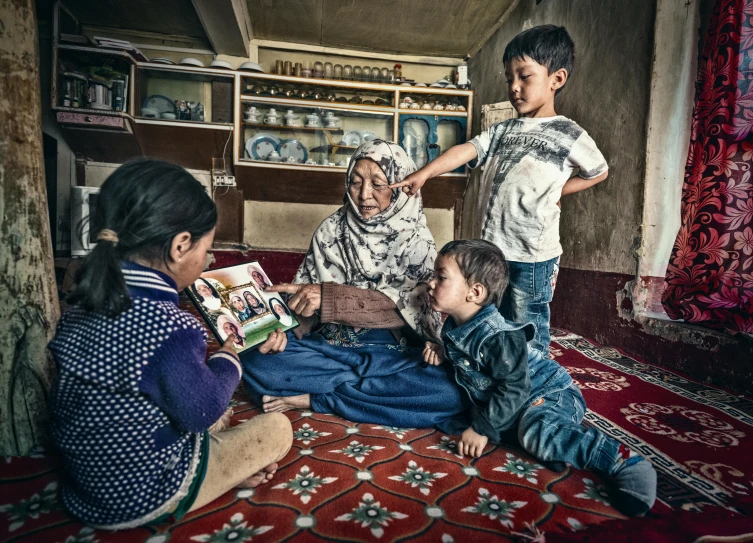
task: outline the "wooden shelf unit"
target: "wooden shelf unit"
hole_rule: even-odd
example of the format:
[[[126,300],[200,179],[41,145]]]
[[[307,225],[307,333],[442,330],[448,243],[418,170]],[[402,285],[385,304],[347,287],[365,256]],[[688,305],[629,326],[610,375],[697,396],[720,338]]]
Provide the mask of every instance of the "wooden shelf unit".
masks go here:
[[[246,122],[243,117],[243,103],[252,102],[287,109],[332,110],[343,116],[367,115],[391,120],[391,140],[398,142],[402,115],[434,116],[438,119],[467,118],[465,141],[471,137],[471,114],[474,94],[472,90],[418,87],[352,81],[306,78],[246,71],[163,64],[140,61],[126,51],[59,42],[58,0],[53,17],[53,64],[51,104],[52,111],[121,118],[125,129],[113,130],[111,126],[88,126],[84,123],[63,125],[68,143],[79,158],[115,163],[140,156],[154,157],[174,162],[187,168],[210,170],[213,157],[231,156],[237,182],[245,200],[337,204],[342,202],[343,166],[297,164],[255,161],[244,158],[243,148],[247,129],[271,130],[328,134],[325,147],[333,155],[354,150],[356,146],[340,145],[331,138],[347,131],[342,128],[273,125]],[[140,108],[138,92],[142,70],[166,72],[172,77],[223,78],[232,81],[232,123],[221,123],[145,118],[138,115]],[[130,65],[126,111],[110,111],[85,108],[62,107],[58,103],[58,83],[60,54],[66,52],[120,59]],[[459,234],[459,214],[470,172],[446,174],[427,184],[423,191],[424,205],[429,208],[452,209],[455,213],[455,232]],[[331,89],[336,93],[359,93],[371,100],[376,97],[389,98],[391,105],[296,98],[292,96],[248,93],[250,81],[265,87],[273,84]],[[407,94],[417,99],[432,96],[463,101],[466,111],[448,111],[401,108],[400,103]]]

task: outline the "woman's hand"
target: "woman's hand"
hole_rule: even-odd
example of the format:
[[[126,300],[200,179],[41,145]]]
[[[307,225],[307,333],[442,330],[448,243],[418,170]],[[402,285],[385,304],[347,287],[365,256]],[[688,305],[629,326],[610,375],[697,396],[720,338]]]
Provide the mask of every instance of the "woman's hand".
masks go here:
[[[440,365],[445,359],[442,346],[435,343],[430,342],[426,342],[425,347],[423,351],[423,359],[425,363],[432,365]]]
[[[488,441],[487,437],[478,433],[471,427],[470,427],[464,431],[458,444],[458,450],[461,455],[465,456],[480,457]]]
[[[283,329],[278,329],[270,333],[266,341],[257,348],[261,354],[276,354],[284,351],[287,344],[287,338],[286,333],[281,330]]]
[[[310,317],[321,307],[322,289],[321,284],[298,284],[280,283],[267,288],[265,292],[283,292],[293,294],[287,304],[289,308],[297,314],[306,317]]]

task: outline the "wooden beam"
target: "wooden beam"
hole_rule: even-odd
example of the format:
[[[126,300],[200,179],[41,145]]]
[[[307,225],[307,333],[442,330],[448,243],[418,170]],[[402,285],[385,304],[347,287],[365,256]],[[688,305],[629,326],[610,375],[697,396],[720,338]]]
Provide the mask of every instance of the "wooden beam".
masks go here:
[[[300,51],[313,52],[341,56],[378,59],[398,62],[423,64],[445,66],[456,66],[461,65],[465,60],[461,57],[454,57],[432,56],[399,54],[381,53],[367,50],[345,49],[309,44],[257,39],[252,39],[250,43],[254,46],[261,48],[270,49]]]
[[[249,44],[251,37],[251,23],[245,0],[191,0],[207,35],[216,53],[242,57],[249,57]]]

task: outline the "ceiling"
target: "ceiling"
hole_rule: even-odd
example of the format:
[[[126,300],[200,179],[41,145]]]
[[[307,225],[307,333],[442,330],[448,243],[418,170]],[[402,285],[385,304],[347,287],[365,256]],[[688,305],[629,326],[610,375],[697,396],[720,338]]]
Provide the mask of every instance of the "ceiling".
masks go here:
[[[326,47],[428,56],[464,57],[488,34],[515,0],[222,0],[63,0],[64,4],[83,25],[185,37],[209,43],[208,36],[195,7],[197,2],[214,11],[212,2],[245,2],[250,17],[251,37],[255,39],[306,44]],[[39,17],[45,19],[51,11],[51,0],[36,0]],[[219,29],[238,22],[220,18]]]
[[[364,49],[382,52],[442,56],[466,56],[512,4],[513,0],[328,0],[246,0],[251,20],[253,38],[352,49]]]
[[[156,2],[152,0],[64,0],[63,4],[78,20],[82,25],[122,29],[201,39],[206,40],[207,36],[191,0],[160,0]],[[44,18],[44,11],[51,2],[47,0],[37,0],[37,8],[40,18]]]

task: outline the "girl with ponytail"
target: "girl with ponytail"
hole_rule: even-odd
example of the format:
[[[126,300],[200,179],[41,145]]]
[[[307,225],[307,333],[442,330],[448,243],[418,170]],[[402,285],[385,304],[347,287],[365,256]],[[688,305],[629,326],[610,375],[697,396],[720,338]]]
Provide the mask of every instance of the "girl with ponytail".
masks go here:
[[[117,530],[143,525],[170,516],[177,518],[208,503],[235,486],[252,487],[269,480],[293,442],[290,421],[281,414],[262,415],[229,429],[230,411],[225,411],[242,373],[232,344],[236,336],[228,337],[221,350],[206,359],[206,333],[197,319],[178,308],[179,291],[193,284],[205,267],[207,250],[212,246],[217,215],[215,205],[199,182],[181,167],[154,160],[138,160],[121,166],[103,184],[91,221],[98,243],[79,269],[69,301],[74,305],[62,317],[50,347],[59,368],[52,394],[53,438],[62,455],[67,478],[62,491],[63,502],[72,514],[94,527]],[[275,332],[259,349],[268,352],[279,350],[283,332]]]

